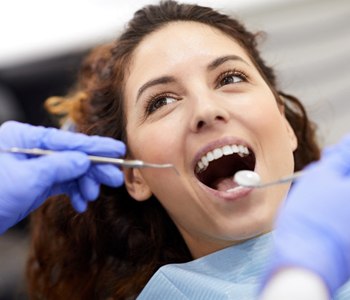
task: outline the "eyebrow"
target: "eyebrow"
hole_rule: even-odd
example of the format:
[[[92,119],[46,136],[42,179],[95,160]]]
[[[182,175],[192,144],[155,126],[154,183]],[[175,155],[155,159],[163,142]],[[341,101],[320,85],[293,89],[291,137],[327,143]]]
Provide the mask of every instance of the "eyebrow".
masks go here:
[[[175,82],[177,80],[172,76],[163,76],[149,81],[142,85],[139,89],[137,95],[136,102],[137,102],[143,92],[147,89],[153,86],[171,83]],[[213,61],[207,66],[207,70],[211,71],[218,67],[224,63],[230,60],[243,62],[248,65],[249,65],[244,59],[239,56],[235,55],[226,55],[228,56],[223,56],[218,58]]]
[[[248,65],[249,65],[244,59],[239,56],[235,55],[226,55],[228,56],[223,56],[216,59],[209,64],[207,68],[210,72],[211,71],[218,67],[224,63],[230,60],[236,61],[240,61]]]
[[[176,81],[174,77],[170,76],[163,76],[149,81],[147,82],[139,88],[137,96],[137,102],[143,92],[147,89],[153,86],[158,85],[171,83]]]

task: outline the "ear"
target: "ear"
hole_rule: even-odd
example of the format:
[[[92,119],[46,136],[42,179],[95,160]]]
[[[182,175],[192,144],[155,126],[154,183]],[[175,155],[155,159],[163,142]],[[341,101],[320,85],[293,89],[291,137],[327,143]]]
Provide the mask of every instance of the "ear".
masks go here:
[[[136,200],[139,201],[143,201],[148,199],[152,196],[152,192],[139,169],[135,168],[126,168],[122,171],[124,172],[125,185],[129,194]]]

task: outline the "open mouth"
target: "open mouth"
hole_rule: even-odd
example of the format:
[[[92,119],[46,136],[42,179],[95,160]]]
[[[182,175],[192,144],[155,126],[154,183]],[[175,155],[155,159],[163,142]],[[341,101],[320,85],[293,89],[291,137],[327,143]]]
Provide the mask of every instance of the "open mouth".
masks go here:
[[[242,170],[249,170],[253,171],[255,169],[256,159],[252,150],[243,145],[235,145],[227,145],[210,151],[201,157],[201,158],[197,163],[195,169],[195,174],[199,181],[210,188],[221,191],[225,191],[238,185],[233,181],[233,177],[236,172]]]

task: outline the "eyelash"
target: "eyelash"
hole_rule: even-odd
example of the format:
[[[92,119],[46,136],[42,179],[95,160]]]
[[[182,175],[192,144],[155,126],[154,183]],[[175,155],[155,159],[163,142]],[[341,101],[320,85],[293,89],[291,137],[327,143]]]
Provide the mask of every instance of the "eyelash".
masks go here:
[[[159,94],[151,95],[146,101],[146,105],[145,109],[146,115],[149,115],[156,111],[158,109],[162,107],[163,105],[161,107],[155,108],[154,105],[157,104],[158,101],[162,99],[171,98],[176,99],[176,98],[168,93],[162,93],[164,94]]]
[[[243,81],[241,82],[246,82],[248,81],[248,77],[245,72],[241,71],[242,70],[233,69],[220,74],[217,80],[216,88],[220,88],[221,86],[229,84],[233,84],[233,81],[232,83],[222,84],[222,81],[228,77],[232,76],[239,77]],[[237,83],[236,81],[235,83]]]
[[[176,99],[176,98],[168,93],[162,93],[164,94],[159,94],[151,95],[146,101],[145,109],[146,115],[147,116],[151,114],[166,104],[162,105],[159,108],[153,106],[158,103],[158,101],[162,99],[171,98]],[[220,74],[217,80],[216,81],[216,88],[220,88],[222,86],[229,84],[234,84],[238,82],[226,83],[228,84],[222,84],[222,81],[227,78],[231,76],[241,77],[239,78],[243,81],[241,82],[245,82],[248,80],[248,76],[242,71],[235,69],[227,71],[226,71]]]

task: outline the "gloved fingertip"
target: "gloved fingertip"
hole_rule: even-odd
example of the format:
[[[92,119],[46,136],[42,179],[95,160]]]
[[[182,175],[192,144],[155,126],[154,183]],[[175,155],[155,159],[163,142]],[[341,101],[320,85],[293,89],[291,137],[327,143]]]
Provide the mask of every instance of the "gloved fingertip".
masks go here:
[[[119,187],[123,185],[124,183],[124,174],[125,173],[121,172],[116,176],[114,177],[115,181],[113,187]]]
[[[87,200],[87,201],[91,202],[95,201],[98,197],[100,192],[99,184],[97,182],[96,185],[94,189],[91,189],[89,193],[86,198]]]
[[[117,141],[118,145],[118,153],[123,156],[126,154],[126,146],[123,142],[119,141]]]
[[[80,203],[79,201],[77,208],[76,206],[76,210],[78,213],[82,213],[86,211],[87,209],[87,203],[85,201],[81,201]]]
[[[91,177],[95,179],[98,182],[111,187],[117,187],[122,185],[124,181],[124,175],[122,171],[118,168],[116,166],[110,165],[97,165],[92,168],[91,169]]]
[[[71,203],[73,207],[76,212],[81,213],[85,212],[87,208],[87,204],[85,200],[79,195],[74,194],[71,198]]]
[[[122,142],[117,140],[113,140],[113,143],[110,143],[109,146],[104,149],[103,150],[104,155],[114,157],[120,157],[125,155],[126,153],[126,145]]]
[[[89,177],[91,176],[86,175],[79,180],[79,186],[80,192],[87,201],[92,201],[96,200],[99,194],[100,188],[100,184],[97,182],[92,178]]]

